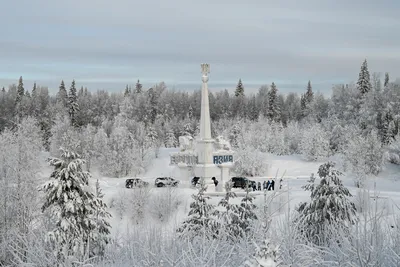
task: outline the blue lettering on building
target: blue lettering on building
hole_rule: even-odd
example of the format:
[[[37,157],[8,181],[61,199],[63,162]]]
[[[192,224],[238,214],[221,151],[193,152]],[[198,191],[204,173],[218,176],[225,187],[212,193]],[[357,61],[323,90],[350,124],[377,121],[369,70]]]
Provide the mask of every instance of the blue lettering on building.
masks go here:
[[[228,162],[233,162],[233,155],[225,155],[221,156],[213,156],[213,163],[216,164],[220,164]]]

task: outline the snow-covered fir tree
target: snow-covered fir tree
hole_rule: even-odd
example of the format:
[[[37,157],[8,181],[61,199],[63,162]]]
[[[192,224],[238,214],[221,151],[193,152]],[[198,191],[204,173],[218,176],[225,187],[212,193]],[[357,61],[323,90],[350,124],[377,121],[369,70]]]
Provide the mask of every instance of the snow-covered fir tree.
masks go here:
[[[389,73],[387,72],[385,74],[384,85],[385,89],[389,84]]]
[[[137,80],[137,82],[135,86],[135,93],[138,94],[142,93],[142,87],[143,87],[139,80]]]
[[[256,208],[257,206],[253,203],[254,197],[249,194],[252,190],[251,186],[247,186],[245,189],[246,193],[244,197],[242,199],[240,205],[238,209],[239,220],[238,223],[242,231],[238,235],[242,234],[244,238],[244,236],[251,237],[252,235],[254,222],[258,219],[258,217],[256,213]]]
[[[110,215],[106,210],[106,206],[101,199],[101,195],[95,196],[88,188],[90,173],[83,171],[82,167],[84,162],[78,153],[62,149],[61,158],[53,158],[49,160],[51,166],[55,168],[50,177],[51,180],[45,183],[42,189],[45,194],[45,201],[42,207],[42,211],[50,210],[55,221],[55,229],[49,232],[49,241],[54,247],[54,252],[59,260],[60,266],[68,265],[71,260],[82,259],[89,248],[90,244],[104,241],[104,235],[108,235],[110,226],[107,220]]]
[[[325,245],[330,241],[335,241],[334,237],[329,234],[330,227],[339,228],[344,231],[349,232],[349,228],[356,220],[356,210],[355,205],[350,199],[352,196],[348,189],[343,185],[340,179],[342,173],[334,168],[334,163],[329,162],[320,166],[318,170],[319,183],[316,183],[314,175],[312,175],[307,185],[303,186],[304,189],[311,192],[311,201],[301,203],[296,209],[299,214],[295,220],[299,223],[300,229],[307,240],[317,245]]]
[[[77,126],[76,116],[79,109],[77,98],[77,93],[75,85],[75,80],[73,80],[71,84],[70,91],[69,89],[68,102],[69,114],[72,127],[73,126]]]
[[[178,143],[178,142],[172,129],[168,129],[166,135],[164,143],[166,148],[172,148],[177,147]]]
[[[244,96],[244,87],[240,78],[236,87],[235,94],[236,97],[243,96]]]
[[[192,240],[196,237],[210,239],[215,238],[217,234],[218,226],[216,219],[217,212],[212,204],[206,203],[211,197],[203,195],[207,191],[207,186],[205,183],[204,178],[201,178],[199,182],[200,182],[200,186],[198,188],[198,193],[192,195],[193,201],[190,205],[190,210],[188,214],[188,217],[177,230],[179,237],[182,238]]]
[[[232,147],[238,147],[239,142],[241,137],[241,129],[239,125],[240,124],[234,124],[229,135],[229,140]]]
[[[364,95],[370,91],[372,87],[371,85],[370,78],[370,73],[369,73],[367,60],[365,59],[363,63],[362,64],[357,84],[357,87],[361,95]]]
[[[225,189],[226,193],[224,197],[219,201],[218,205],[223,207],[225,210],[218,212],[218,222],[223,230],[219,233],[227,237],[228,240],[235,240],[239,237],[243,236],[244,234],[241,229],[240,224],[239,205],[230,203],[230,199],[236,198],[236,194],[232,190],[233,183],[229,181],[225,183]]]
[[[91,248],[90,251],[92,257],[95,256],[102,257],[104,254],[106,246],[110,241],[110,237],[109,237],[111,226],[109,222],[111,215],[107,210],[107,206],[103,200],[104,195],[102,192],[98,178],[96,181],[95,188],[94,197],[93,201],[95,202],[94,208],[93,219],[95,224],[95,228],[93,230],[90,234],[90,242],[89,244]]]
[[[268,93],[268,108],[267,117],[272,121],[279,121],[280,119],[280,108],[278,104],[278,90],[274,82],[273,82],[270,89]]]

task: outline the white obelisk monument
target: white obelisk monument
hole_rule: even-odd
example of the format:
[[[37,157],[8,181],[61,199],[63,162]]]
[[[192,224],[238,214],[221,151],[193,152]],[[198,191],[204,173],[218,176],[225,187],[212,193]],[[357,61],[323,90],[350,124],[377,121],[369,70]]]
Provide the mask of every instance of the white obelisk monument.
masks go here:
[[[222,136],[218,136],[215,140],[211,137],[211,123],[209,107],[209,97],[208,84],[210,69],[209,64],[201,64],[202,82],[201,99],[200,133],[197,137],[195,145],[191,136],[179,136],[180,148],[180,152],[175,152],[170,154],[170,165],[174,165],[178,167],[178,172],[176,176],[178,179],[189,182],[193,176],[202,177],[208,183],[212,183],[212,178],[215,177],[219,183],[217,191],[221,190],[224,184],[229,178],[229,171],[232,167],[234,162],[234,153],[229,144]]]
[[[198,163],[196,167],[195,172],[196,176],[203,177],[208,180],[215,176],[219,176],[220,172],[217,166],[213,162],[213,158],[214,144],[215,140],[211,136],[211,124],[209,108],[209,99],[208,82],[209,78],[208,75],[210,72],[210,68],[209,64],[201,64],[202,79],[201,102],[200,130],[200,135],[197,141],[197,145]]]

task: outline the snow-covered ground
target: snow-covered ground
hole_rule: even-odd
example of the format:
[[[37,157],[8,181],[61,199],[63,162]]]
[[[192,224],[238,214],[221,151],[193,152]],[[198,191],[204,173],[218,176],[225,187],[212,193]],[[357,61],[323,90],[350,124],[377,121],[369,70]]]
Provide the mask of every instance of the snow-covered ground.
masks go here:
[[[289,199],[291,209],[300,202],[309,200],[309,192],[303,190],[301,187],[306,184],[311,173],[316,174],[319,166],[324,162],[308,162],[302,159],[300,155],[282,156],[268,155],[269,171],[265,177],[250,177],[251,180],[262,182],[275,177],[283,178],[283,189],[280,193],[286,197],[283,200]],[[129,217],[129,213],[130,207],[125,206],[125,215],[121,217],[118,212],[115,201],[128,198],[132,195],[134,190],[125,188],[125,179],[129,177],[119,178],[108,177],[102,176],[97,170],[92,170],[91,186],[98,179],[104,194],[104,199],[108,206],[111,206],[110,211],[113,216],[111,221],[112,227],[112,233],[119,234],[129,231],[132,221]],[[399,213],[400,201],[400,167],[389,163],[380,174],[375,178],[371,178],[369,182],[370,193],[373,197],[375,193],[379,196],[378,203],[387,209],[388,213]],[[152,162],[146,174],[139,177],[150,183],[149,201],[158,201],[156,197],[166,193],[167,188],[156,188],[154,184],[155,177],[166,176],[174,177],[175,167],[169,165],[169,153],[177,151],[177,149],[161,149],[159,157]],[[197,189],[191,187],[189,181],[183,181],[179,185],[172,193],[173,197],[178,200],[178,210],[176,214],[169,223],[169,226],[178,225],[187,215],[191,200],[191,195],[196,193]],[[216,192],[214,185],[210,182],[207,192],[210,197],[210,203],[217,204],[224,193]],[[358,189],[355,187],[351,175],[343,175],[343,182],[353,195],[356,202]],[[255,197],[255,203],[260,206],[264,201],[264,193],[260,191],[251,192]],[[52,170],[50,166],[42,168],[42,175],[45,180],[50,174]],[[240,198],[245,191],[241,189],[234,189],[238,196],[233,202],[240,202]],[[285,208],[281,210],[281,216],[287,209]],[[376,182],[376,191],[374,192],[374,182]],[[268,195],[274,194],[271,190]],[[151,210],[151,205],[146,208]],[[275,189],[279,187],[277,182]],[[274,214],[279,216],[279,212]],[[148,221],[152,222],[151,217]]]

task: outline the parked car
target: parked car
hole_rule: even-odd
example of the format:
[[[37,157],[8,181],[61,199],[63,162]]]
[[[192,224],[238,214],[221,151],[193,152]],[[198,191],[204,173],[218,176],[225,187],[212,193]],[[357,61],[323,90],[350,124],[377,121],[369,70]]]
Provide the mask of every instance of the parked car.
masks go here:
[[[175,187],[179,184],[179,181],[170,177],[158,177],[160,178],[156,178],[155,182],[155,186],[158,187],[172,186]]]
[[[192,186],[196,186],[200,181],[200,177],[193,177],[191,181]]]
[[[244,189],[246,186],[247,185],[249,187],[253,187],[253,185],[257,182],[253,181],[252,181],[245,177],[233,177],[232,176],[231,181],[233,184],[233,188],[240,188]]]
[[[145,187],[149,185],[149,183],[139,178],[128,178],[130,179],[126,179],[125,186],[126,188],[141,187]]]

